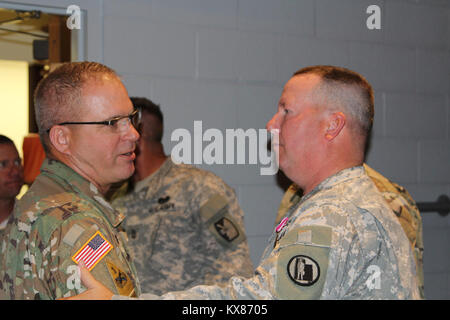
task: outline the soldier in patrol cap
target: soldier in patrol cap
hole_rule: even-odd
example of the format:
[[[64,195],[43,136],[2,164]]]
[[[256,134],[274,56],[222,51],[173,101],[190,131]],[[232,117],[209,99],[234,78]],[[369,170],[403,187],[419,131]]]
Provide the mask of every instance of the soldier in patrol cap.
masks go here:
[[[176,164],[165,154],[162,143],[163,129],[163,115],[159,107],[147,98],[130,98],[135,108],[141,111],[141,118],[138,128],[141,137],[138,142],[135,162],[136,170],[133,176],[134,188],[126,195],[115,199],[111,204],[126,215],[126,226],[130,251],[134,254],[134,259],[140,282],[142,291],[162,294],[166,292],[183,290],[199,284],[225,284],[233,274],[249,278],[253,273],[253,268],[246,239],[243,213],[233,190],[220,178],[211,172],[185,164]]]
[[[135,269],[125,245],[121,227],[124,216],[110,206],[103,196],[112,183],[128,178],[134,173],[135,144],[139,136],[132,124],[137,114],[120,79],[113,70],[101,64],[92,62],[65,63],[52,72],[38,84],[34,97],[39,134],[47,156],[41,168],[41,172],[27,193],[18,201],[5,231],[5,237],[0,245],[0,299],[54,299],[76,294],[85,290],[80,284],[77,263],[84,261],[88,269],[114,293],[129,296],[139,295],[140,291]]]
[[[412,247],[416,264],[417,278],[421,298],[425,299],[424,290],[423,261],[423,245],[422,222],[419,210],[415,202],[407,190],[403,187],[388,179],[372,168],[364,162],[363,166],[367,174],[381,193],[388,204],[399,221]],[[289,186],[284,195],[280,204],[275,224],[277,226],[290,211],[294,210],[301,199],[302,195],[302,190],[294,183]]]
[[[226,287],[212,286],[197,286],[185,291],[171,292],[158,296],[148,293],[140,295],[140,299],[420,299],[413,253],[409,242],[399,222],[363,168],[366,141],[372,126],[373,116],[373,92],[369,83],[360,75],[347,69],[333,66],[312,66],[297,71],[284,87],[276,113],[266,126],[271,130],[279,130],[278,154],[280,169],[305,192],[295,209],[289,212],[275,229],[254,276],[250,278],[232,277]],[[82,280],[90,290],[76,298],[124,299],[107,290],[87,272],[87,268],[81,268]]]

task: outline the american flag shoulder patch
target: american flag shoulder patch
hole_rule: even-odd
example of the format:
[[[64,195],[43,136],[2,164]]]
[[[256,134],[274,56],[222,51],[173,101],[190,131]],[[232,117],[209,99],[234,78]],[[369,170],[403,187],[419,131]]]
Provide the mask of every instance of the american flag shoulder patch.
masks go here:
[[[101,260],[113,247],[111,243],[107,241],[105,237],[98,231],[72,256],[72,260],[77,264],[81,261],[83,261],[90,272],[94,268],[96,264],[100,262]]]

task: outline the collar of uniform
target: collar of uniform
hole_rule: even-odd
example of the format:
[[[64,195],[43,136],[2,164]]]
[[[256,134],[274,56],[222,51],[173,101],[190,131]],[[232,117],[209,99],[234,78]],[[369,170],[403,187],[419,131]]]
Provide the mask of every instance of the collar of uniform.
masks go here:
[[[324,180],[318,185],[310,192],[302,197],[300,203],[304,202],[320,191],[334,187],[336,185],[355,178],[359,177],[365,173],[363,166],[357,166],[345,169],[344,169],[329,177]]]
[[[158,189],[158,181],[162,177],[166,176],[170,169],[176,165],[172,162],[171,157],[167,157],[167,158],[161,166],[154,172],[142,180],[136,183],[134,190],[135,192],[139,192],[141,190],[145,187],[150,186],[152,186]]]
[[[76,193],[98,207],[103,212],[110,223],[113,227],[117,227],[124,219],[124,215],[113,208],[104,198],[95,185],[84,178],[71,168],[60,161],[46,158],[41,167],[41,172],[46,172],[59,178],[66,183],[64,187]]]
[[[301,188],[300,188],[294,183],[289,186],[288,191],[289,192],[292,194],[289,201],[292,203],[294,202],[298,202],[298,199],[301,199],[302,195],[303,192]]]

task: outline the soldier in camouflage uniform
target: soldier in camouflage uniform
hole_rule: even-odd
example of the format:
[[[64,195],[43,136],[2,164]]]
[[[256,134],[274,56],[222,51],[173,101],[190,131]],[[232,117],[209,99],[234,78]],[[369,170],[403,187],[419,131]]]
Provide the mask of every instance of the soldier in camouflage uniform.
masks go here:
[[[217,176],[210,172],[185,164],[178,165],[165,155],[161,143],[163,128],[163,116],[158,106],[146,98],[131,98],[135,108],[141,110],[141,121],[139,127],[141,138],[138,143],[138,153],[136,161],[135,183],[133,191],[113,201],[113,205],[126,215],[126,228],[129,242],[138,274],[142,291],[160,294],[170,291],[184,290],[199,284],[225,284],[233,274],[249,278],[253,273],[253,268],[246,239],[243,215],[233,190]]]
[[[21,160],[13,141],[4,135],[0,135],[0,240],[3,233],[3,229],[5,228],[13,209],[16,197],[19,193],[24,182],[24,174]]]
[[[233,276],[226,287],[210,286],[197,286],[186,291],[166,293],[162,296],[143,294],[140,299],[420,299],[416,275],[414,256],[409,242],[400,224],[384,199],[362,167],[366,142],[372,126],[373,116],[373,89],[361,75],[344,68],[325,66],[314,66],[298,70],[286,84],[280,99],[277,112],[267,125],[268,130],[279,130],[278,154],[280,167],[289,178],[304,191],[304,195],[294,210],[290,211],[275,229],[254,276],[248,279]],[[120,299],[125,298],[108,292],[82,268],[82,280],[87,283],[89,290],[78,298],[87,298],[92,294],[106,298]]]
[[[288,214],[287,221],[275,228],[254,277],[247,279],[234,276],[226,287],[198,286],[185,291],[165,293],[162,297],[151,294],[141,294],[140,299],[410,299],[419,297],[415,274],[414,261],[409,244],[401,227],[383,199],[360,165],[342,171],[328,178],[302,198],[296,209]],[[123,299],[119,295],[112,299]]]
[[[420,214],[415,202],[406,189],[389,180],[373,169],[366,164],[363,164],[366,173],[373,182],[395,214],[399,221],[412,247],[416,264],[417,278],[421,299],[425,298],[424,294],[423,261],[423,249],[422,222]],[[286,191],[280,204],[275,224],[278,225],[285,216],[289,215],[288,211],[294,211],[301,199],[302,191],[293,183]]]
[[[129,296],[139,295],[140,291],[135,269],[125,245],[125,241],[121,226],[124,216],[110,206],[103,197],[110,184],[128,178],[134,171],[134,148],[139,135],[130,122],[136,115],[125,88],[114,71],[98,63],[84,62],[65,64],[55,70],[40,82],[35,94],[35,103],[38,127],[47,157],[41,168],[41,172],[29,190],[17,204],[5,231],[6,235],[0,245],[0,299],[55,299],[83,292],[84,288],[80,286],[77,263],[83,260],[91,271],[114,293]]]

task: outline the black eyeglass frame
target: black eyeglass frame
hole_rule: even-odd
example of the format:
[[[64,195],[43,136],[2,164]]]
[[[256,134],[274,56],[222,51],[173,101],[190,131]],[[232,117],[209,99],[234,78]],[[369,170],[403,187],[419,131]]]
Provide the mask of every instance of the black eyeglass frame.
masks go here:
[[[57,125],[100,125],[113,126],[119,121],[125,118],[129,118],[130,122],[134,127],[133,121],[133,117],[137,114],[137,120],[136,127],[140,120],[140,110],[136,109],[134,111],[129,114],[125,116],[119,116],[109,120],[100,121],[96,122],[64,122],[56,124]],[[50,128],[46,130],[47,134],[52,129]]]

